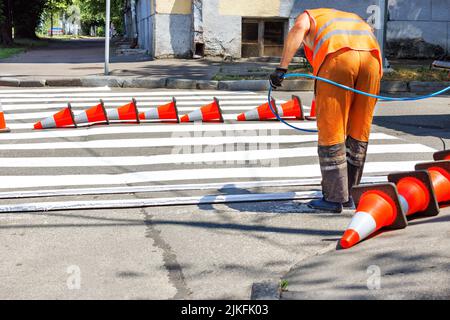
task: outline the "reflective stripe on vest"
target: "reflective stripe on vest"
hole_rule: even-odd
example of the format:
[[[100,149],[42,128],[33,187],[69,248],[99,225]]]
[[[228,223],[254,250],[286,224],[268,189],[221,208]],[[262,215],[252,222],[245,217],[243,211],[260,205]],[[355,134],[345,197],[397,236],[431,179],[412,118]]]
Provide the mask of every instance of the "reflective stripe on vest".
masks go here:
[[[313,54],[313,58],[314,60],[318,52],[321,48],[325,41],[329,39],[333,36],[342,35],[353,36],[357,36],[364,35],[369,36],[375,39],[376,39],[372,32],[367,30],[333,30],[326,34],[315,46],[315,48]]]
[[[305,47],[305,53],[314,70],[313,74],[317,75],[321,66],[326,59],[327,55],[343,49],[370,51],[376,51],[381,68],[382,62],[380,48],[371,28],[362,18],[355,14],[347,12],[324,8],[321,9],[314,9],[305,11],[313,21],[315,26],[316,32],[310,35],[313,39],[313,47]],[[379,72],[382,73],[382,67]]]

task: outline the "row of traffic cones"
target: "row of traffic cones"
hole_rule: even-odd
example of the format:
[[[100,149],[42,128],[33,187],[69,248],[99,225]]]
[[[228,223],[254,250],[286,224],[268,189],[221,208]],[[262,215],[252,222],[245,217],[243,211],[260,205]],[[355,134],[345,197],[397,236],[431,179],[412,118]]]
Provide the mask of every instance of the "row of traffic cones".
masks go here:
[[[415,171],[389,174],[388,179],[389,183],[353,187],[352,195],[357,207],[355,215],[340,241],[340,246],[345,249],[349,248],[383,228],[388,229],[402,229],[408,225],[407,218],[413,216],[434,216],[439,214],[440,206],[450,203],[450,149],[434,153],[434,162],[416,164]]]
[[[103,101],[87,110],[74,116],[70,102],[66,108],[61,110],[52,116],[44,119],[38,122],[34,125],[34,129],[62,128],[65,127],[76,127],[81,124],[108,124],[112,121],[139,123],[146,120],[150,120],[169,121],[179,123],[179,122],[202,121],[218,121],[223,122],[223,118],[218,99],[214,98],[213,102],[203,107],[184,116],[179,119],[178,115],[178,111],[175,98],[169,103],[149,110],[149,111],[139,113],[136,100],[133,98],[131,102],[116,109],[110,110],[106,110]]]
[[[147,120],[152,120],[180,122],[192,122],[196,121],[213,122],[224,122],[219,100],[215,97],[213,102],[203,106],[196,110],[179,118],[177,105],[174,97],[170,103],[151,109],[146,112],[139,113],[136,100],[134,99],[129,103],[116,109],[106,111],[103,101],[87,110],[75,115],[70,104],[52,116],[44,119],[38,122],[34,125],[34,129],[62,128],[63,127],[76,127],[81,124],[108,124],[112,121],[122,121],[136,123]],[[302,104],[300,98],[293,95],[291,100],[285,103],[280,106],[276,106],[275,100],[272,100],[272,105],[278,115],[283,118],[295,118],[301,120],[315,120],[315,104],[313,100],[310,116],[305,116]],[[269,120],[277,118],[270,108],[269,103],[265,103],[250,111],[240,114],[237,118],[238,121],[260,120]],[[0,111],[0,125],[4,119]]]

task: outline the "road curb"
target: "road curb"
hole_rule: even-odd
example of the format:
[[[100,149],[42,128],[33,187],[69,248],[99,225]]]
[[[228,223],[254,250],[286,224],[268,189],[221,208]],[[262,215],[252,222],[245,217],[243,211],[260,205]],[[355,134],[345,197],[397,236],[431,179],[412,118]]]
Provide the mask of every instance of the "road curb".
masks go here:
[[[29,78],[21,79],[6,77],[0,77],[0,86],[11,87],[101,87],[106,86],[118,88],[178,89],[218,90],[229,91],[268,91],[268,80],[203,80],[176,78],[144,78],[111,76],[89,76],[91,77],[71,78],[59,78],[47,79]],[[443,89],[450,86],[450,82],[394,81],[390,81],[386,80],[381,82],[381,92],[388,93],[416,93],[421,94],[433,92]],[[314,91],[314,80],[307,80],[297,79],[295,80],[286,80],[278,91]]]

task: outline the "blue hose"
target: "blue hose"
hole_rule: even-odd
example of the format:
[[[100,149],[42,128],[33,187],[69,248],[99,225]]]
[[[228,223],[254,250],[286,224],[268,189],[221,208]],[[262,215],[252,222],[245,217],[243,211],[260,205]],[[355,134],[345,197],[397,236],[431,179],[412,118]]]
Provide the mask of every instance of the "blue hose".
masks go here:
[[[376,95],[361,91],[338,83],[328,79],[316,76],[310,74],[296,73],[286,74],[284,78],[296,77],[300,77],[312,79],[319,80],[346,90],[350,91],[370,97],[378,99],[381,101],[414,101],[426,99],[440,95],[450,90],[450,86],[445,88],[441,90],[427,95],[415,97],[408,97],[398,98]],[[295,126],[290,124],[280,117],[272,104],[272,89],[269,85],[268,100],[269,106],[272,112],[279,121],[288,126],[296,130],[307,132],[318,132],[317,130],[305,129],[299,128]]]

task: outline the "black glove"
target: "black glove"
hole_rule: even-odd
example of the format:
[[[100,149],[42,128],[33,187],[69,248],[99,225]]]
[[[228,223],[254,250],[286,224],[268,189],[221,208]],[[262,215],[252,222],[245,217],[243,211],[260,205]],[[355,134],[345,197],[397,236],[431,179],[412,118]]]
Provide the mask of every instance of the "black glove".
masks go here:
[[[269,79],[270,84],[272,88],[273,89],[277,89],[275,88],[281,87],[282,83],[284,79],[284,75],[287,73],[288,69],[277,67],[274,72],[270,74]]]

